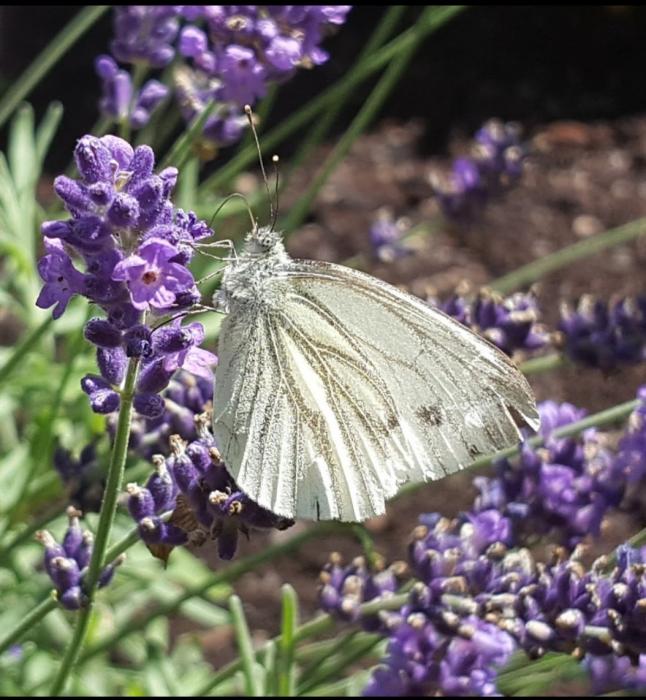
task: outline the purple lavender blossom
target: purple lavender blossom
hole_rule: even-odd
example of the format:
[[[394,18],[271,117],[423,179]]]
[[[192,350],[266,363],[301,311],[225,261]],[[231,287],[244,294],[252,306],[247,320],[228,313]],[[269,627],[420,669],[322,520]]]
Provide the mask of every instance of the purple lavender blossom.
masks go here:
[[[154,154],[148,146],[133,147],[125,141],[113,136],[100,138],[85,136],[76,144],[75,157],[81,180],[60,176],[55,181],[55,189],[71,215],[71,219],[45,222],[42,228],[47,252],[38,265],[45,285],[37,301],[38,306],[54,306],[54,318],[60,317],[73,293],[82,295],[105,311],[108,319],[92,318],[85,327],[85,335],[97,348],[98,375],[88,375],[80,382],[95,412],[108,414],[118,409],[129,357],[139,357],[141,364],[134,403],[137,412],[152,419],[164,414],[165,402],[158,394],[167,387],[175,371],[181,368],[212,379],[212,369],[217,359],[213,354],[198,347],[205,339],[201,324],[182,326],[178,318],[171,326],[142,324],[143,311],[150,317],[190,308],[200,297],[191,273],[186,266],[191,260],[195,242],[212,234],[211,229],[193,214],[174,209],[169,199],[178,175],[176,168],[167,168],[158,174],[154,174]],[[83,271],[75,268],[71,255]]]
[[[132,304],[137,310],[149,310],[166,311],[175,305],[178,294],[185,293],[193,288],[194,282],[192,275],[185,267],[173,261],[179,254],[177,248],[162,238],[149,238],[143,242],[136,252],[120,261],[113,270],[112,279],[126,283],[131,296]]]
[[[558,329],[563,333],[565,353],[575,362],[609,371],[623,364],[633,364],[646,359],[646,297],[620,300],[611,305],[587,295],[581,298],[575,310],[564,303],[561,310],[561,320]]]
[[[114,39],[111,44],[111,52],[120,61],[130,63],[146,63],[155,68],[163,68],[171,62],[175,54],[174,44],[179,28],[178,16],[181,8],[177,6],[119,6],[115,7],[114,28]]]
[[[370,242],[376,257],[383,262],[391,262],[396,259],[409,254],[413,251],[401,241],[402,237],[407,231],[409,227],[407,222],[403,219],[395,220],[390,212],[384,211],[380,211],[370,227],[369,234]]]
[[[85,279],[83,274],[75,268],[70,257],[65,251],[61,241],[57,239],[46,239],[45,244],[46,254],[38,261],[38,271],[45,284],[36,301],[36,305],[41,308],[47,308],[54,306],[52,314],[54,319],[58,319],[64,312],[72,296],[83,292]]]
[[[406,563],[396,562],[386,569],[378,562],[370,568],[363,557],[356,557],[349,566],[343,567],[341,556],[337,553],[332,553],[320,576],[321,586],[319,596],[322,609],[344,620],[355,622],[360,619],[364,629],[371,631],[385,631],[378,615],[368,616],[360,614],[360,605],[374,599],[386,597],[396,592],[400,585],[399,580],[406,570]]]
[[[561,404],[547,401],[540,404],[541,432],[545,439],[543,447],[533,448],[527,443],[523,446],[519,457],[514,460],[503,460],[497,463],[497,478],[478,477],[473,481],[479,492],[474,504],[474,510],[478,512],[496,509],[512,520],[516,537],[545,536],[572,547],[586,537],[599,535],[604,515],[621,502],[625,492],[626,482],[621,465],[605,447],[595,430],[586,431],[581,438],[553,438],[551,432],[581,418],[586,414],[567,403]]]
[[[157,108],[169,94],[169,89],[162,83],[156,80],[148,80],[135,95],[131,76],[127,71],[120,69],[116,63],[110,56],[102,55],[95,60],[95,69],[102,82],[102,97],[99,103],[100,111],[118,123],[128,122],[132,128],[139,129],[146,125]]]
[[[476,298],[455,294],[442,303],[430,298],[428,302],[437,306],[445,313],[451,316],[473,330],[481,334],[504,352],[510,356],[519,351],[532,353],[547,346],[552,338],[543,325],[539,323],[540,313],[535,295],[531,292],[527,294],[517,293],[504,299],[494,292],[482,289]]]
[[[445,215],[452,220],[470,220],[481,212],[488,199],[513,185],[522,175],[523,164],[526,154],[520,140],[521,133],[518,125],[513,123],[504,123],[495,118],[486,123],[476,132],[470,155],[455,159],[449,176],[441,176],[433,171],[430,176],[432,188]]]
[[[212,378],[206,379],[183,370],[179,370],[171,378],[168,386],[161,394],[164,400],[164,412],[155,418],[135,415],[131,429],[130,447],[146,459],[151,459],[153,455],[165,452],[168,448],[170,435],[178,434],[185,442],[193,442],[197,437],[195,417],[212,408],[213,390]],[[113,434],[116,424],[112,417],[107,424]]]
[[[93,549],[93,537],[90,532],[82,530],[79,521],[82,513],[71,506],[67,510],[69,525],[60,545],[48,531],[37,532],[37,538],[45,547],[44,563],[45,569],[55,586],[57,597],[62,606],[69,610],[76,610],[87,605],[88,599],[84,589],[84,584]],[[109,584],[116,568],[124,561],[126,555],[122,554],[112,562],[106,565],[99,576],[98,587],[103,587]]]
[[[218,553],[222,559],[231,559],[235,555],[239,531],[248,536],[251,529],[285,529],[293,524],[292,520],[274,514],[258,505],[239,489],[222,462],[209,427],[210,420],[209,413],[196,417],[197,438],[188,444],[177,435],[170,436],[170,456],[155,455],[152,460],[156,470],[143,488],[134,483],[128,485],[128,507],[132,516],[138,524],[141,537],[154,552],[160,551],[157,547],[162,546],[163,557],[168,556],[168,548],[187,543],[202,544],[208,539],[217,539]],[[170,520],[162,519],[162,513],[172,511]]]
[[[181,113],[189,122],[214,100],[216,106],[205,125],[204,136],[215,144],[228,144],[239,138],[246,123],[242,108],[264,96],[270,84],[288,79],[301,67],[310,68],[325,62],[329,55],[319,46],[326,34],[344,23],[350,6],[124,6],[116,9],[114,40],[111,45],[112,54],[118,61],[160,68],[168,65],[177,53],[185,60],[175,67],[175,81]],[[120,120],[128,118],[133,128],[138,128],[147,122],[153,110],[165,96],[157,83],[145,87],[133,100],[131,76],[109,58],[100,57],[96,68],[103,81],[102,111]]]

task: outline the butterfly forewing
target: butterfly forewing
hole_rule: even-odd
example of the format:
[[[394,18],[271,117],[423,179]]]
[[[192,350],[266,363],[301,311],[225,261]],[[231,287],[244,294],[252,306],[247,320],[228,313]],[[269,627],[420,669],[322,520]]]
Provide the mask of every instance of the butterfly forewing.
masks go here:
[[[384,504],[405,482],[441,478],[466,466],[477,457],[514,443],[518,438],[518,423],[538,426],[538,417],[532,393],[525,379],[504,354],[447,316],[411,296],[372,277],[341,266],[313,261],[292,261],[277,274],[272,284],[283,285],[281,305],[252,319],[229,316],[222,326],[216,384],[214,429],[225,460],[243,490],[262,505],[284,516],[359,521],[384,511]]]

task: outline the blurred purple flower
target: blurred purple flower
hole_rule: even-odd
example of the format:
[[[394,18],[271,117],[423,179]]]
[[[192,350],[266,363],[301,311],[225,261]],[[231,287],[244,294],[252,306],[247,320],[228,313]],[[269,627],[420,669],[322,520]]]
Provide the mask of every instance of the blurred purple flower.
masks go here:
[[[582,297],[575,310],[565,303],[562,307],[559,329],[564,335],[565,353],[575,362],[609,371],[623,364],[633,364],[646,359],[646,296],[635,299],[623,299],[611,305],[588,295]]]
[[[155,68],[163,68],[171,62],[175,54],[174,44],[179,26],[178,18],[182,6],[163,6],[152,5],[148,6],[115,6],[114,29],[114,38],[111,44],[111,51],[119,61],[131,63],[147,63]]]
[[[370,242],[374,253],[377,258],[383,262],[391,262],[396,259],[412,253],[412,251],[401,239],[407,232],[409,227],[407,221],[403,219],[395,220],[390,212],[386,211],[379,211],[370,228],[369,233]]]
[[[442,303],[430,298],[428,302],[436,305],[442,311],[483,336],[511,357],[517,350],[532,353],[549,345],[552,338],[543,325],[539,323],[540,312],[535,295],[531,292],[526,294],[517,293],[506,298],[487,290],[482,290],[474,297],[455,294]]]
[[[119,6],[115,11],[114,37],[110,51],[118,61],[157,68],[166,67],[177,54],[184,60],[174,67],[177,96],[182,115],[189,122],[214,100],[216,105],[205,126],[204,136],[215,145],[231,143],[239,138],[246,123],[242,108],[265,95],[269,84],[289,79],[299,67],[309,68],[327,61],[328,55],[320,46],[325,34],[344,23],[350,6],[151,6]],[[133,100],[131,75],[119,68],[110,57],[98,58],[97,70],[103,82],[102,111],[118,120],[128,118],[132,128],[141,128],[165,95],[165,87],[155,81],[146,84]]]
[[[522,176],[523,164],[526,154],[520,139],[521,133],[519,126],[514,123],[504,123],[496,119],[491,119],[476,132],[469,157],[458,158],[454,161],[451,173],[447,176],[442,176],[435,172],[431,173],[431,186],[445,215],[454,220],[470,220],[481,212],[488,199],[513,185]]]

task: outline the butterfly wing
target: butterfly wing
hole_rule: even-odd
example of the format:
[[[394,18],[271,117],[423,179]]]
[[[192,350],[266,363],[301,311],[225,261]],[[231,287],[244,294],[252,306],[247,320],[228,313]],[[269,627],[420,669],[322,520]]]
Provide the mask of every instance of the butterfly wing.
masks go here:
[[[513,444],[519,437],[518,425],[538,426],[538,415],[531,389],[521,373],[502,352],[449,317],[420,300],[374,277],[337,265],[315,261],[294,261],[277,275],[276,284],[282,285],[283,303],[252,320],[229,315],[222,326],[216,382],[214,431],[224,458],[241,488],[262,506],[287,517],[360,521],[384,511],[385,503],[405,482],[437,479],[465,467],[477,457]]]

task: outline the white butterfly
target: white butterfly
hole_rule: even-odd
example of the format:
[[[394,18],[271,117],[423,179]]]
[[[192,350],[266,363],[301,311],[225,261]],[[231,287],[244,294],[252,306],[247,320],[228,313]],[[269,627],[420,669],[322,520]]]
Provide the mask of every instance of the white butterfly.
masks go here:
[[[405,292],[364,273],[331,263],[292,259],[286,252],[279,233],[263,227],[248,235],[243,254],[227,266],[215,302],[228,314],[221,327],[215,388],[213,429],[224,461],[242,490],[263,507],[285,517],[361,521],[384,512],[386,502],[405,482],[437,479],[462,469],[478,457],[518,442],[520,425],[537,428],[540,421],[531,389],[522,374],[501,351],[446,315]]]

